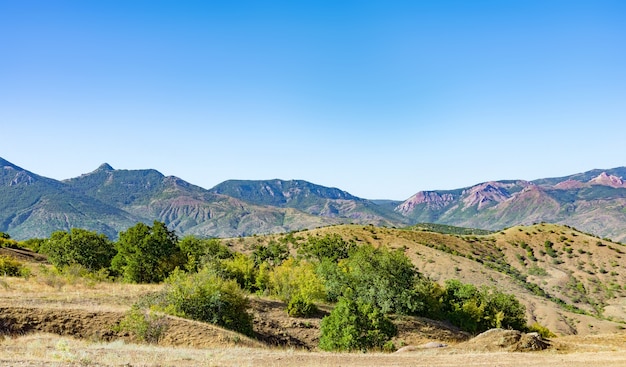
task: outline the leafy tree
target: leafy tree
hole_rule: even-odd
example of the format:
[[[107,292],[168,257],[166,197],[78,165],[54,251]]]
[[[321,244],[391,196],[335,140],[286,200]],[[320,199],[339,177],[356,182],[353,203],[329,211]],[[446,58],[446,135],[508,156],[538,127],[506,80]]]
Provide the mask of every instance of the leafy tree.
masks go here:
[[[154,221],[153,225],[149,226],[143,223],[139,223],[125,231],[120,233],[118,241],[116,245],[118,252],[112,261],[112,268],[121,273],[126,281],[138,283],[150,283],[163,281],[176,267],[185,265],[185,259],[178,245],[178,239],[174,231],[169,231],[163,222]]]
[[[416,292],[415,287],[421,276],[406,255],[398,250],[391,251],[383,247],[375,248],[369,244],[359,247],[352,251],[347,259],[342,260],[337,264],[327,261],[323,261],[318,268],[324,281],[330,298],[340,295],[353,297],[367,303],[375,305],[385,313],[393,312],[407,314],[416,313],[424,307]]]
[[[457,280],[447,280],[442,305],[444,313],[444,317],[457,326],[464,330],[472,332],[481,332],[493,328],[509,328],[521,330],[526,330],[525,315],[525,307],[513,296],[499,291],[494,288],[484,287],[478,288],[474,285],[461,283]]]
[[[335,262],[348,257],[351,250],[355,248],[356,244],[352,241],[348,242],[344,240],[339,234],[328,234],[323,237],[309,237],[305,243],[300,245],[298,252],[300,254],[306,258],[313,258],[321,262],[325,259]]]
[[[321,349],[329,351],[344,351],[367,350],[373,348],[377,348],[381,349],[387,341],[397,334],[397,328],[385,315],[379,308],[372,304],[357,300],[342,297],[330,314],[322,319],[321,326],[321,334],[319,346]]]
[[[189,271],[198,271],[201,266],[208,263],[214,264],[214,262],[225,259],[230,259],[233,257],[233,253],[217,239],[203,239],[193,236],[185,236],[180,240],[179,245],[180,249],[187,259],[187,264],[186,266]]]
[[[0,239],[11,239],[10,235],[9,234],[4,232],[0,232]]]
[[[257,245],[252,255],[256,266],[260,266],[263,262],[267,262],[271,267],[276,266],[280,264],[284,261],[289,257],[289,251],[287,246],[283,243],[278,243],[272,240],[267,246],[261,245]]]
[[[317,310],[314,304],[315,300],[323,299],[324,295],[324,288],[320,279],[316,274],[314,265],[305,261],[300,261],[290,258],[272,270],[269,274],[269,289],[271,294],[277,296],[282,300],[288,303],[287,311],[292,316],[309,316]]]
[[[76,264],[81,265],[92,272],[100,269],[109,267],[112,259],[116,253],[114,245],[106,235],[79,228],[72,228],[69,232],[61,231],[57,231],[52,233],[49,239],[45,240],[40,247],[40,252],[47,255],[50,262],[58,268]]]

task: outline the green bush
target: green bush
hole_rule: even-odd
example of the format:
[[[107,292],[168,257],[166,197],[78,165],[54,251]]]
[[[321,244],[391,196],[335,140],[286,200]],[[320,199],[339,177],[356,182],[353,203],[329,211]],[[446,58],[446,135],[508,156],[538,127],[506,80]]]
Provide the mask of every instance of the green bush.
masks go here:
[[[166,281],[166,285],[160,306],[168,313],[178,316],[214,324],[248,335],[252,335],[252,317],[248,312],[248,300],[236,281],[232,280],[226,280],[212,273],[207,269],[203,269],[199,273],[187,274],[178,270],[173,272]]]
[[[0,275],[4,276],[19,277],[28,277],[30,274],[30,269],[24,266],[22,262],[7,256],[0,255]]]
[[[287,313],[292,317],[309,317],[315,314],[318,310],[317,306],[310,300],[299,294],[291,299],[288,304],[287,309]]]
[[[287,245],[283,243],[279,243],[272,240],[267,246],[261,245],[257,245],[252,255],[255,264],[259,266],[263,263],[267,263],[271,266],[275,266],[279,265],[289,257],[289,251]]]
[[[165,317],[156,314],[152,312],[143,312],[138,306],[133,305],[120,322],[113,330],[117,332],[128,332],[133,334],[138,340],[156,344],[168,327]]]
[[[320,262],[325,259],[335,262],[348,257],[351,250],[355,248],[356,244],[352,241],[345,241],[339,234],[328,234],[323,237],[309,237],[305,243],[298,248],[298,253],[304,257],[309,259],[313,258]]]
[[[481,332],[493,328],[507,328],[521,330],[526,329],[525,316],[525,307],[517,300],[515,296],[503,293],[494,288],[484,287],[478,288],[471,284],[464,284],[457,280],[448,280],[442,300],[443,316],[455,325],[464,330],[471,332]]]
[[[242,253],[236,253],[233,258],[224,260],[221,263],[220,270],[223,277],[236,280],[240,287],[249,291],[252,292],[256,290],[256,278],[258,271],[252,258]]]
[[[212,265],[217,261],[226,259],[230,259],[233,257],[233,253],[217,239],[204,239],[189,235],[182,238],[178,244],[182,253],[186,256],[187,260],[186,268],[190,271],[198,271],[202,266],[207,264]]]
[[[324,298],[324,287],[321,280],[316,274],[314,265],[305,261],[300,261],[290,258],[272,270],[269,274],[269,288],[270,294],[275,296],[286,302],[290,302],[297,298],[299,298],[307,302],[311,303],[315,300],[320,300]]]
[[[346,298],[341,298],[331,313],[322,319],[321,326],[320,349],[330,351],[350,351],[376,349],[381,350],[390,339],[397,334],[397,329],[393,323],[385,316],[381,309],[370,303],[365,303],[359,300],[354,300]]]
[[[556,334],[555,334],[546,327],[536,322],[534,323],[528,327],[528,331],[531,332],[536,332],[543,338],[549,338],[556,337]]]

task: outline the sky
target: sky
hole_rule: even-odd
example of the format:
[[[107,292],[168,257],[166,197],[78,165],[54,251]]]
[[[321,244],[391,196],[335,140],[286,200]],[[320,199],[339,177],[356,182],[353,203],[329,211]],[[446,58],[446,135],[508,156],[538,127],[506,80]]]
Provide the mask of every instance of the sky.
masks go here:
[[[171,1],[153,0],[61,1],[0,0],[0,157],[37,174],[62,180],[92,171],[105,162],[117,169],[154,169],[208,189],[228,179],[299,179],[344,190],[362,198],[403,200],[422,190],[456,189],[491,180],[558,177],[593,169],[626,166],[626,1],[529,0],[335,1]]]

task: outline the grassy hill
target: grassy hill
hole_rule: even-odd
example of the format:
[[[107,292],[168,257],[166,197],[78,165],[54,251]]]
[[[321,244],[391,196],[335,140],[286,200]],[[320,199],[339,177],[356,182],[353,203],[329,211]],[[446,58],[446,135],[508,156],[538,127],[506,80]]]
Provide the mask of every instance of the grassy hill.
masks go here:
[[[561,335],[578,334],[591,334],[621,330],[626,322],[626,259],[623,255],[626,251],[626,246],[566,226],[543,223],[529,226],[518,226],[489,234],[448,234],[447,232],[469,232],[473,230],[443,226],[419,226],[402,229],[356,225],[341,225],[289,233],[221,240],[233,249],[250,253],[255,246],[273,241],[288,243],[303,243],[310,236],[323,236],[330,233],[338,234],[346,241],[402,249],[422,273],[440,282],[450,279],[460,279],[471,284],[492,286],[515,295],[526,305],[529,323],[536,321]]]

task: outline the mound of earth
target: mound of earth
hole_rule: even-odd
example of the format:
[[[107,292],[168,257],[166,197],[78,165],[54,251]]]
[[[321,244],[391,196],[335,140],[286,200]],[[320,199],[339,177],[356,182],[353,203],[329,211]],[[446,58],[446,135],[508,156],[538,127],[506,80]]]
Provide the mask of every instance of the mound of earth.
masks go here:
[[[20,248],[0,247],[0,255],[7,256],[14,258],[21,261],[25,261],[37,263],[43,263],[47,262],[47,256],[32,251],[27,249]]]
[[[522,352],[544,350],[550,346],[549,342],[545,340],[537,333],[525,333],[515,330],[491,329],[458,346],[462,349],[477,351],[493,352],[497,351]]]
[[[109,341],[121,339],[132,341],[137,339],[136,335],[123,331],[116,331],[116,327],[126,314],[122,312],[100,311],[95,312],[81,309],[65,309],[14,307],[0,307],[0,335],[8,335],[13,336],[36,332],[50,333],[95,341]],[[227,330],[205,323],[193,321],[167,315],[163,315],[159,320],[163,330],[158,340],[158,345],[165,346],[183,346],[200,348],[222,346],[263,347],[262,343],[232,331]]]

